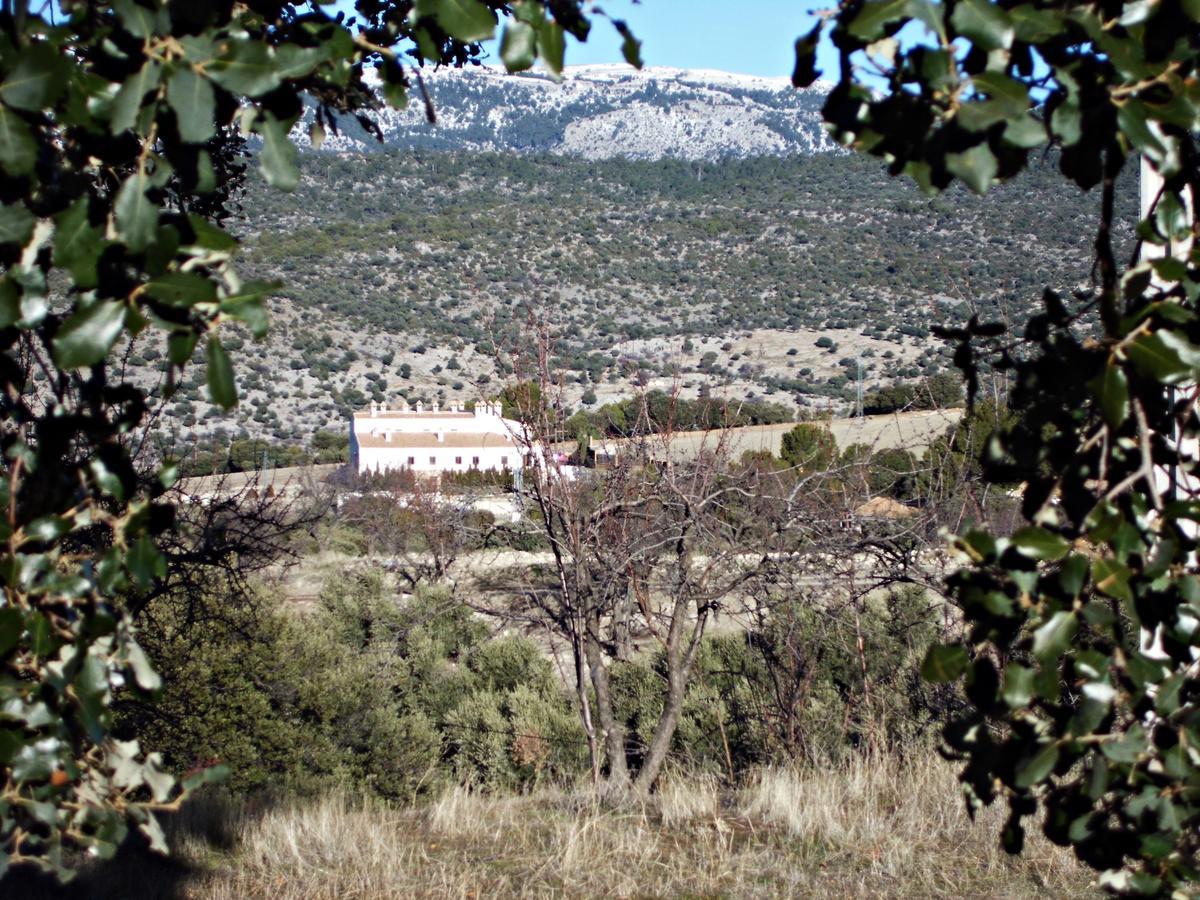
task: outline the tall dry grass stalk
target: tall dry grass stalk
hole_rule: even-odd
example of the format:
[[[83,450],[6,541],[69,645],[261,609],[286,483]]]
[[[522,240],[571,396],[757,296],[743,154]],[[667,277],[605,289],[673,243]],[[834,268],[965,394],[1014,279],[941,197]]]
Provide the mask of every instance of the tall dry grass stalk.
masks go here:
[[[988,810],[973,823],[967,815],[953,770],[939,760],[926,757],[902,764],[885,757],[854,757],[836,769],[835,778],[818,769],[771,769],[760,772],[743,794],[744,809],[749,820],[775,824],[795,839],[794,854],[818,863],[833,856],[866,881],[893,882],[902,892],[919,887],[934,894],[977,893],[991,894],[1004,884],[1010,891],[1023,884],[1028,892],[1069,890],[1087,880],[1071,854],[1033,835],[1025,854],[1016,862],[1001,849],[996,839],[1004,816],[1002,806]]]
[[[723,790],[714,779],[673,772],[654,797],[633,806],[605,806],[586,792],[546,788],[527,796],[490,796],[455,787],[429,806],[397,809],[334,796],[258,810],[196,811],[174,825],[175,845],[190,866],[175,872],[172,885],[146,883],[144,896],[182,896],[217,900],[313,898],[727,896],[745,897],[870,896],[1068,897],[1089,895],[1091,878],[1067,853],[1033,837],[1024,856],[1011,860],[998,847],[999,810],[973,824],[966,816],[952,769],[938,759],[864,758],[821,769],[763,770],[740,791]],[[226,850],[214,849],[210,840],[185,835],[198,832],[227,843]],[[103,872],[88,875],[98,887]]]

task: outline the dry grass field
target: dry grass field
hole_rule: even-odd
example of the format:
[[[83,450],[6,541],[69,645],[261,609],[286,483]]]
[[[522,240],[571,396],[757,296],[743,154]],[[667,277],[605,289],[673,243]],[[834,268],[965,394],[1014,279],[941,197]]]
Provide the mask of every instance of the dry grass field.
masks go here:
[[[836,419],[829,422],[829,428],[841,451],[854,444],[868,445],[873,451],[900,448],[911,450],[919,454],[936,438],[942,435],[961,418],[963,410],[955,408]],[[735,457],[746,451],[768,450],[777,457],[780,453],[783,435],[795,427],[794,423],[725,429],[731,455]],[[721,438],[721,432],[685,432],[673,438],[673,445],[681,455],[694,456],[700,448],[713,448]]]
[[[598,802],[586,791],[546,787],[524,796],[488,796],[456,787],[431,804],[401,808],[353,802],[341,795],[271,805],[199,800],[168,826],[176,857],[167,862],[135,852],[84,872],[67,896],[300,900],[356,898],[593,897],[1093,897],[1093,878],[1068,853],[1033,835],[1023,856],[1010,859],[997,845],[1000,810],[992,810],[972,824],[965,812],[951,768],[934,756],[904,763],[892,758],[867,758],[803,771],[765,770],[738,790],[727,790],[711,779],[676,775],[642,805],[615,807]],[[29,898],[65,896],[59,892],[32,884],[19,886]]]
[[[866,445],[873,451],[902,448],[910,450],[919,456],[930,443],[958,422],[965,410],[958,408],[905,412],[829,420],[828,426],[841,451],[854,444]],[[766,451],[779,457],[784,435],[796,427],[796,422],[768,425],[759,425],[704,431],[681,431],[669,436],[670,452],[675,458],[688,459],[704,453],[716,453],[736,459],[744,453]],[[593,446],[619,450],[624,440],[593,441]],[[648,439],[653,448],[668,438],[656,434]],[[572,442],[562,445],[564,451],[574,450]]]

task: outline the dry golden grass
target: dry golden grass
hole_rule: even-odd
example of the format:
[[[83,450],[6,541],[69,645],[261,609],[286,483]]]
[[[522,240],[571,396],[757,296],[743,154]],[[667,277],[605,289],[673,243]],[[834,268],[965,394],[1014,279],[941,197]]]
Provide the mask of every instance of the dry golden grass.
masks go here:
[[[1092,877],[1066,852],[1032,836],[1024,856],[1012,860],[997,845],[999,810],[972,824],[965,814],[952,770],[936,758],[905,764],[885,757],[802,771],[766,770],[739,791],[723,790],[715,780],[673,774],[654,797],[639,805],[615,807],[597,802],[586,792],[544,788],[525,796],[488,796],[457,788],[427,806],[395,809],[378,804],[355,804],[334,796],[258,810],[198,803],[171,826],[176,862],[129,872],[130,862],[114,862],[83,876],[88,895],[204,898],[208,900],[439,897],[880,897],[1067,897],[1092,895]]]

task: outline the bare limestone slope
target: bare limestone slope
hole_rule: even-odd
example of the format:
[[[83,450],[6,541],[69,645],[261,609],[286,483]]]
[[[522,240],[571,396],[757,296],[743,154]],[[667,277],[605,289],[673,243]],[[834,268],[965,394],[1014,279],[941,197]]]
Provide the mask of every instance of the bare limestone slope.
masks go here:
[[[834,150],[821,124],[820,111],[827,85],[796,91],[786,78],[766,78],[713,71],[653,67],[638,71],[624,65],[570,66],[560,83],[543,74],[510,75],[487,67],[430,72],[422,77],[438,117],[435,126],[426,121],[424,105],[414,97],[407,110],[380,110],[377,116],[384,139],[383,145],[353,122],[339,123],[341,133],[328,135],[321,149],[336,152],[364,152],[386,147],[552,153],[595,159],[614,158],[707,161],[768,155],[790,156]],[[297,128],[296,138],[307,146],[311,111]]]

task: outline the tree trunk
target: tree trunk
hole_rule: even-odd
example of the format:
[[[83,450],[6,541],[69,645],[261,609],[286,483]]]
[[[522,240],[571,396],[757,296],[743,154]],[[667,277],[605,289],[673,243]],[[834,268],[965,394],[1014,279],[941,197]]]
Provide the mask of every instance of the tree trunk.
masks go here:
[[[635,650],[633,642],[633,611],[632,584],[622,583],[620,592],[614,602],[612,624],[614,651],[615,658],[619,661],[628,661],[633,658]]]
[[[686,689],[686,679],[671,678],[669,673],[669,683],[663,711],[659,718],[652,738],[634,784],[635,791],[640,794],[647,794],[653,786],[667,757],[682,708]]]
[[[624,743],[624,728],[614,715],[610,685],[609,674],[604,662],[604,654],[598,638],[600,625],[598,613],[593,610],[588,614],[583,643],[591,681],[595,695],[596,713],[603,736],[608,762],[608,783],[615,791],[624,791],[629,786],[629,776]]]
[[[682,644],[687,616],[687,604],[677,602],[667,640],[666,653],[668,686],[663,709],[634,784],[635,791],[641,794],[648,793],[656,781],[667,758],[683,707],[691,671],[706,623],[707,613],[699,613],[685,651]]]
[[[575,635],[572,644],[572,649],[575,672],[576,690],[580,717],[587,739],[592,782],[594,787],[600,782],[600,758],[587,690],[587,683],[584,673],[584,663],[578,635]]]

